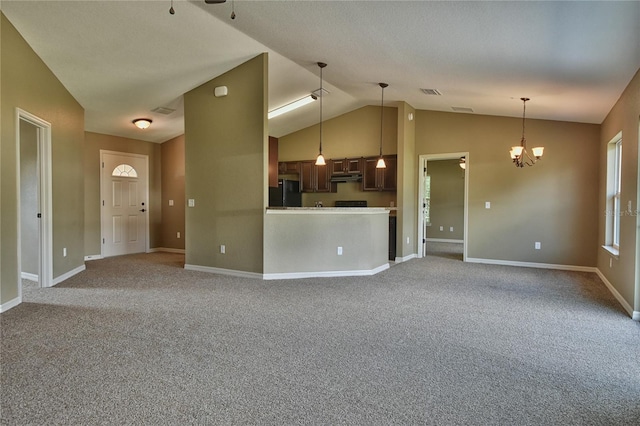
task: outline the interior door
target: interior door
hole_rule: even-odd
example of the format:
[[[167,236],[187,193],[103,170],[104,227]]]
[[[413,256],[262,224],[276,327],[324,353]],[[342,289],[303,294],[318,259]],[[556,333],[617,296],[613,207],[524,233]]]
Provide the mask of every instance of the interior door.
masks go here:
[[[101,151],[102,171],[101,199],[102,205],[102,253],[104,257],[145,252],[147,245],[148,189],[148,160],[146,156],[130,154]]]

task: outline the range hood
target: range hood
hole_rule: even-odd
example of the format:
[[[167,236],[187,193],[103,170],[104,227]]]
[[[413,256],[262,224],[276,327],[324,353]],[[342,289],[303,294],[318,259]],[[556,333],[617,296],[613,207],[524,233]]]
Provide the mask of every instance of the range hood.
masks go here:
[[[357,182],[362,180],[362,174],[358,173],[355,173],[351,174],[346,174],[332,175],[330,180],[332,181],[330,182]]]

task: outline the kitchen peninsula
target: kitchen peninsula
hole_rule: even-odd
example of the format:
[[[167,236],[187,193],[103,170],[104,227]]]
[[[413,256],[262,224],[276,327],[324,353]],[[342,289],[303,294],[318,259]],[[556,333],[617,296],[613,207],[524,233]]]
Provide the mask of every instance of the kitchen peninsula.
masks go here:
[[[388,258],[389,238],[389,210],[384,208],[289,207],[287,208],[267,208],[265,213],[264,252],[264,279],[373,275],[389,268]]]

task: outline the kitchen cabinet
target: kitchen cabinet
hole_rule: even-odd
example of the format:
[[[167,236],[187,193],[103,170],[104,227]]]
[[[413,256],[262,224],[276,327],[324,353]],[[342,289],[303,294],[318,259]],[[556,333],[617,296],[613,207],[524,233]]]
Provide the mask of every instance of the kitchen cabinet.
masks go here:
[[[303,192],[335,192],[335,184],[330,183],[329,165],[319,166],[315,165],[315,161],[302,161],[300,164],[300,184]]]
[[[376,165],[379,157],[369,157],[364,159],[364,167],[362,185],[362,189],[365,191],[396,191],[397,187],[397,156],[393,155],[394,156],[383,156],[386,166],[384,169],[377,169]]]
[[[363,158],[347,158],[343,159],[331,159],[329,163],[331,170],[331,175],[338,175],[351,174],[362,173],[362,166]]]
[[[300,162],[298,161],[289,161],[285,162],[279,162],[278,164],[279,174],[299,174],[300,172]]]

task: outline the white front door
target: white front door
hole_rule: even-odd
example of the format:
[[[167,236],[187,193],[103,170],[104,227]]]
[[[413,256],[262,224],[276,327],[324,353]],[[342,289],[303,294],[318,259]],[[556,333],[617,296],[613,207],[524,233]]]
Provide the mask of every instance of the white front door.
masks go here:
[[[148,157],[140,155],[101,151],[101,166],[102,252],[103,257],[145,252],[147,248],[148,185]]]

